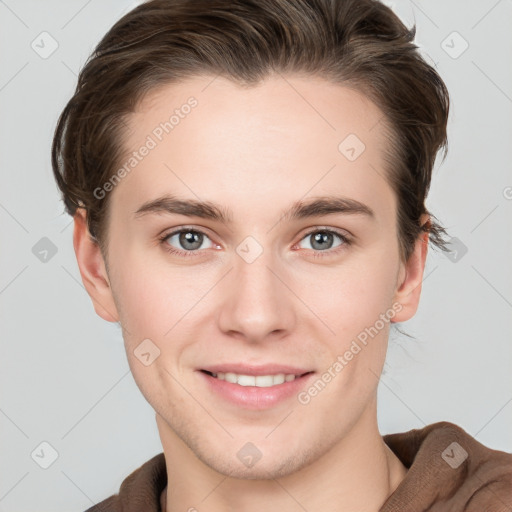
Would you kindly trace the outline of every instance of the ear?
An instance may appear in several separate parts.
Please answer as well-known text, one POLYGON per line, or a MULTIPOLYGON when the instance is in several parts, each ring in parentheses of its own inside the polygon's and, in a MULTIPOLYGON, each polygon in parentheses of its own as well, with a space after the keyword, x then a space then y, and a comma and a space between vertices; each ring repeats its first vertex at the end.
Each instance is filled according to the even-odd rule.
POLYGON ((119 317, 113 296, 103 257, 97 241, 93 239, 88 230, 86 219, 86 212, 84 208, 78 208, 74 216, 74 225, 73 244, 83 284, 92 300, 94 308, 97 314, 105 320, 111 322, 119 322, 119 317))
MULTIPOLYGON (((417 238, 413 252, 406 263, 401 262, 398 275, 397 288, 395 294, 393 303, 399 302, 403 308, 393 317, 392 322, 403 322, 408 320, 413 317, 417 310, 421 294, 423 275, 428 248, 429 236, 429 232, 424 232, 417 238)), ((427 213, 421 216, 420 225, 430 222, 430 217, 427 213)))

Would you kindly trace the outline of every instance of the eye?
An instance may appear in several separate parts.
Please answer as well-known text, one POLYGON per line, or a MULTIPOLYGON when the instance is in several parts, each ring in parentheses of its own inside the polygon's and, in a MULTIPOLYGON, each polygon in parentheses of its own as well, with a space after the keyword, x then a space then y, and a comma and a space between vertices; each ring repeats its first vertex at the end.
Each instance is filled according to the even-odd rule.
POLYGON ((351 241, 348 236, 331 229, 323 229, 316 228, 316 229, 307 233, 302 240, 310 241, 308 249, 311 249, 315 251, 314 257, 323 256, 325 255, 317 253, 326 252, 329 254, 336 253, 342 250, 347 246, 351 244, 351 241), (337 237, 341 241, 336 245, 332 245, 337 237), (335 250, 331 250, 334 246, 335 250))
MULTIPOLYGON (((168 253, 186 257, 198 256, 201 249, 216 247, 210 239, 207 234, 200 230, 189 228, 182 228, 165 234, 159 237, 160 242, 168 253), (210 245, 205 247, 204 242, 210 240, 210 245)), ((305 235, 301 241, 306 240, 312 241, 307 248, 313 250, 313 257, 322 257, 332 255, 344 250, 351 244, 351 239, 346 235, 332 229, 322 228, 316 228, 305 235), (336 238, 340 241, 337 245, 332 245, 336 238)))
POLYGON ((205 240, 211 240, 204 232, 190 228, 183 228, 166 234, 165 234, 159 238, 160 242, 164 245, 165 250, 171 253, 180 255, 181 256, 195 256, 195 253, 202 249, 210 248, 204 245, 205 240))

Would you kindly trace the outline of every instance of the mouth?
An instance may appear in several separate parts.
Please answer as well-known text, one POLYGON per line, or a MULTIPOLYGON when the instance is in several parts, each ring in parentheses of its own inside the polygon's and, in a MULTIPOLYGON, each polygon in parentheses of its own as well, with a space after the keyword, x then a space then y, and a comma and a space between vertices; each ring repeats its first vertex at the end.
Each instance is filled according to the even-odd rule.
POLYGON ((216 379, 241 386, 248 387, 254 387, 265 388, 277 386, 285 383, 292 382, 314 372, 310 371, 301 373, 270 373, 265 375, 261 374, 256 375, 230 372, 214 372, 203 369, 200 371, 216 379))
POLYGON ((289 366, 277 365, 254 366, 225 364, 201 370, 197 372, 205 386, 205 390, 211 394, 212 400, 220 399, 222 404, 228 404, 238 409, 255 410, 269 410, 281 404, 297 398, 300 392, 309 385, 316 372, 289 366), (235 368, 238 372, 234 372, 235 368))

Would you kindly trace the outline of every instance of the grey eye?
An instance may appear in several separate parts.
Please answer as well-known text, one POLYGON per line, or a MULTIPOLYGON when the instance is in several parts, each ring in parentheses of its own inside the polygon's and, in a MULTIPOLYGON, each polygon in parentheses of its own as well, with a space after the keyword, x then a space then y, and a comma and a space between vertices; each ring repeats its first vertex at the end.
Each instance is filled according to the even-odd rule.
POLYGON ((341 242, 336 245, 333 245, 334 236, 343 242, 341 235, 331 231, 325 230, 319 230, 308 234, 302 240, 311 240, 310 247, 305 247, 305 248, 317 250, 327 250, 337 246, 341 245, 341 242))
POLYGON ((195 230, 190 229, 186 229, 172 233, 166 238, 169 244, 174 246, 178 250, 194 251, 206 247, 202 247, 204 241, 208 239, 208 238, 205 234, 195 230), (170 241, 174 239, 174 245, 170 241), (177 245, 176 245, 176 237, 177 239, 177 245))

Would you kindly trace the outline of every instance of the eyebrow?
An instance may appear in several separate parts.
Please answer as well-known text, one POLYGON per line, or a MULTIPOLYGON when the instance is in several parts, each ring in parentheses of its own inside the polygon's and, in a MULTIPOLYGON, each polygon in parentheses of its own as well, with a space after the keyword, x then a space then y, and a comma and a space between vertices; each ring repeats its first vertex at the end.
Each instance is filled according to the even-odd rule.
MULTIPOLYGON (((198 217, 213 220, 227 225, 232 223, 232 215, 230 210, 209 201, 203 201, 191 199, 183 199, 170 195, 165 195, 144 203, 133 213, 136 219, 149 214, 178 214, 191 217, 198 217)), ((333 196, 322 196, 304 201, 300 200, 293 203, 291 207, 281 212, 281 219, 287 221, 334 214, 352 214, 363 215, 375 220, 375 213, 370 207, 356 200, 350 198, 333 196)))

